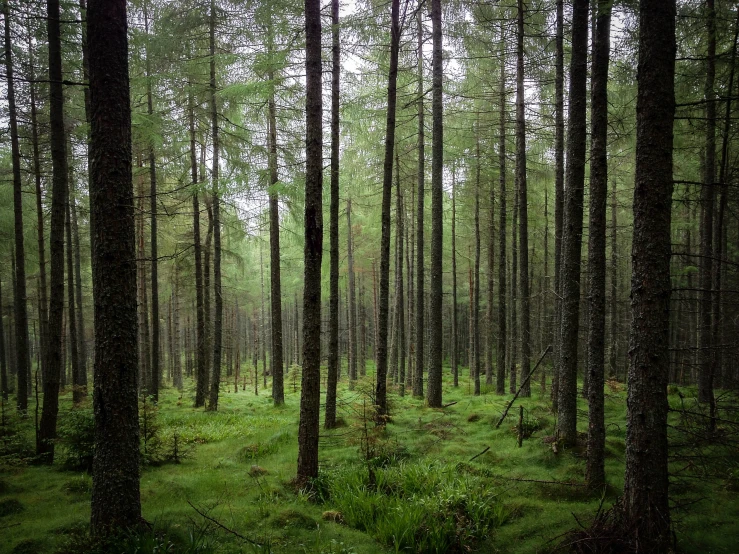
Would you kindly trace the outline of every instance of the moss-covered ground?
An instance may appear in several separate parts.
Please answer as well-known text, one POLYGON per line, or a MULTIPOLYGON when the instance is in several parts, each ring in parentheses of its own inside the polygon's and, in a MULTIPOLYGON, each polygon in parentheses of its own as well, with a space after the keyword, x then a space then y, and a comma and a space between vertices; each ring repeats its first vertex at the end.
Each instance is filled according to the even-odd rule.
MULTIPOLYGON (((341 427, 321 433, 321 475, 310 492, 296 490, 292 482, 296 470, 299 391, 291 374, 286 379, 286 404, 274 408, 269 389, 233 391, 233 383, 223 385, 218 413, 192 408, 192 383, 188 381, 184 393, 165 388, 156 413, 157 438, 169 452, 175 436, 185 457, 180 461, 143 466, 141 481, 143 517, 155 528, 151 537, 120 539, 117 552, 293 552, 304 553, 451 552, 551 552, 566 531, 588 523, 600 505, 611 506, 623 487, 626 424, 625 387, 612 382, 606 391, 608 489, 603 495, 589 493, 583 485, 585 448, 555 451, 547 440, 556 425, 547 394, 534 384, 532 398, 520 398, 498 430, 494 426, 512 395, 498 396, 483 384, 483 395, 473 397, 466 370, 454 389, 447 367, 444 379, 444 409, 428 409, 423 400, 391 393, 392 418, 382 433, 371 420, 371 376, 349 391, 346 380, 341 381, 339 395, 341 427), (519 449, 516 431, 520 405, 524 407, 525 439, 519 449), (239 535, 221 529, 198 513, 196 509, 239 535)), ((0 464, 0 553, 82 552, 92 544, 87 532, 91 479, 84 471, 65 469, 66 448, 60 443, 54 467, 36 467, 8 454, 0 464)), ((679 550, 692 553, 733 553, 739 551, 739 502, 730 470, 724 479, 703 479, 698 470, 672 488, 673 516, 679 550)), ((16 424, 28 442, 33 440, 33 417, 16 424)), ((71 392, 63 393, 60 422, 70 417, 71 392)), ((580 399, 579 430, 586 431, 588 405, 580 399)), ((670 403, 684 402, 673 390, 670 403)), ((689 399, 693 391, 679 389, 689 399)))

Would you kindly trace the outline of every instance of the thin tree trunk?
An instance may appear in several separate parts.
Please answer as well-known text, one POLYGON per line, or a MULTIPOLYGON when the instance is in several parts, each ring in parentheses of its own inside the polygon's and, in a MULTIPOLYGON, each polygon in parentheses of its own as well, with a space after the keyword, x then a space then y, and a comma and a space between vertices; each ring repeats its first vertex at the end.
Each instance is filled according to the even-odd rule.
MULTIPOLYGON (((158 402, 159 386, 161 379, 159 363, 160 344, 159 315, 158 261, 157 240, 157 188, 156 155, 153 140, 148 146, 150 190, 150 243, 151 265, 151 318, 152 322, 151 337, 151 385, 150 390, 154 403, 158 402)), ((146 77, 147 111, 149 116, 153 121, 153 103, 151 62, 149 56, 149 20, 146 1, 143 8, 146 39, 145 61, 146 77)))
POLYGON ((416 245, 416 305, 415 322, 416 326, 415 341, 415 372, 413 382, 413 397, 423 397, 423 373, 425 365, 424 356, 424 299, 425 285, 424 250, 425 182, 425 125, 423 63, 423 28, 422 19, 423 11, 421 7, 424 0, 418 0, 417 27, 417 65, 418 79, 417 86, 418 148, 417 186, 418 190, 416 245))
POLYGON ((401 397, 405 394, 406 347, 405 332, 405 299, 403 276, 404 252, 404 238, 405 234, 404 225, 405 216, 404 211, 403 200, 400 189, 399 168, 399 160, 396 151, 396 166, 398 175, 396 193, 397 232, 398 242, 396 267, 397 279, 397 297, 398 299, 396 307, 398 315, 397 319, 398 323, 397 328, 397 343, 399 364, 398 375, 399 393, 401 397))
POLYGON ((220 211, 219 174, 219 138, 218 115, 216 97, 215 31, 216 23, 215 0, 211 0, 210 7, 210 102, 213 149, 212 174, 213 219, 214 265, 214 295, 215 303, 214 326, 213 363, 212 378, 208 406, 208 410, 217 410, 221 371, 223 303, 222 290, 221 261, 221 234, 220 211))
POLYGON ((351 199, 347 199, 347 253, 348 275, 348 293, 349 297, 348 301, 349 317, 349 379, 354 382, 357 378, 357 345, 356 322, 355 275, 354 270, 353 247, 353 236, 351 222, 351 212, 352 210, 351 199))
POLYGON ((324 426, 328 429, 335 427, 336 423, 336 391, 339 369, 339 266, 339 137, 339 96, 340 62, 339 24, 339 0, 331 0, 332 26, 332 75, 331 98, 331 158, 330 181, 330 273, 329 277, 330 287, 329 312, 328 363, 327 390, 324 426))
POLYGON ((68 201, 66 207, 65 231, 67 248, 65 250, 67 266, 67 295, 68 299, 67 308, 67 315, 69 326, 69 335, 71 366, 72 371, 73 403, 77 404, 86 396, 82 387, 80 372, 76 315, 75 286, 73 265, 71 211, 70 204, 73 200, 72 187, 72 176, 70 176, 69 181, 68 201))
MULTIPOLYGON (((272 390, 272 397, 275 405, 284 405, 284 379, 282 307, 280 252, 279 214, 279 202, 277 194, 272 187, 269 197, 270 215, 270 279, 272 328, 272 365, 273 369, 272 390)), ((278 182, 277 124, 276 115, 276 107, 274 95, 271 95, 269 101, 269 146, 270 184, 274 187, 278 182)), ((269 79, 271 83, 274 79, 274 75, 270 71, 269 79)))
MULTIPOLYGON (((521 377, 528 376, 530 369, 531 347, 530 314, 529 254, 528 249, 528 212, 526 146, 526 130, 524 90, 524 53, 523 49, 524 29, 524 11, 523 0, 518 0, 517 69, 516 118, 516 179, 519 198, 518 202, 519 210, 519 239, 520 243, 519 254, 521 312, 521 377)), ((531 394, 529 379, 522 384, 523 388, 521 395, 529 398, 531 394)))
MULTIPOLYGON (((63 341, 62 324, 64 305, 64 223, 68 192, 68 174, 66 144, 64 124, 64 103, 62 83, 62 65, 60 19, 60 9, 58 0, 50 0, 47 4, 47 27, 49 42, 49 94, 52 171, 52 204, 50 254, 51 259, 48 361, 47 374, 44 380, 44 400, 38 435, 37 454, 48 464, 53 463, 58 409, 59 380, 62 368, 60 355, 63 341)), ((20 296, 25 300, 25 285, 24 260, 19 255, 17 260, 18 274, 18 287, 24 291, 20 296)), ((16 352, 19 365, 19 374, 26 374, 27 342, 24 350, 16 352)), ((23 334, 28 333, 24 323, 23 334)))
MULTIPOLYGON (((451 233, 452 255, 452 293, 453 307, 451 337, 450 345, 451 355, 451 366, 453 378, 453 385, 458 388, 459 384, 458 377, 459 373, 458 326, 457 282, 456 242, 456 193, 455 180, 453 171, 452 188, 452 210, 451 233)), ((423 311, 423 303, 421 303, 418 309, 423 311)))
POLYGON ((507 320, 507 307, 506 303, 507 293, 507 263, 506 256, 507 244, 506 229, 507 219, 506 174, 506 112, 505 107, 506 99, 505 43, 504 24, 501 21, 500 67, 499 100, 500 104, 499 115, 499 150, 498 154, 499 170, 499 196, 500 200, 499 213, 499 237, 498 304, 498 323, 496 385, 496 394, 501 395, 505 392, 507 320))
POLYGON ((441 0, 431 0, 432 39, 432 175, 431 193, 432 213, 432 223, 429 328, 430 332, 430 352, 427 394, 427 402, 430 407, 442 407, 442 355, 443 321, 442 316, 443 298, 442 294, 443 274, 443 98, 442 81, 443 77, 442 40, 442 19, 441 0))
POLYGON ((555 77, 555 254, 554 294, 555 302, 555 319, 553 327, 553 355, 554 365, 551 391, 552 407, 554 412, 558 412, 559 390, 559 378, 561 367, 561 342, 562 248, 562 241, 564 229, 564 174, 565 170, 564 159, 564 52, 563 44, 564 40, 564 0, 556 0, 556 28, 555 77))
POLYGON ((480 395, 481 352, 480 347, 480 259, 481 248, 480 227, 480 168, 479 119, 477 128, 476 153, 475 205, 474 210, 475 246, 474 273, 474 291, 473 295, 474 309, 474 333, 473 338, 474 346, 473 350, 475 354, 474 361, 474 374, 475 378, 474 389, 474 395, 480 395))
POLYGON ((517 393, 517 369, 519 350, 519 329, 518 306, 518 252, 519 246, 518 235, 520 228, 518 220, 520 214, 519 201, 520 203, 518 186, 514 186, 514 202, 511 232, 512 230, 511 254, 512 260, 510 277, 511 285, 510 304, 511 308, 510 331, 510 354, 509 358, 510 370, 509 392, 513 394, 517 393))

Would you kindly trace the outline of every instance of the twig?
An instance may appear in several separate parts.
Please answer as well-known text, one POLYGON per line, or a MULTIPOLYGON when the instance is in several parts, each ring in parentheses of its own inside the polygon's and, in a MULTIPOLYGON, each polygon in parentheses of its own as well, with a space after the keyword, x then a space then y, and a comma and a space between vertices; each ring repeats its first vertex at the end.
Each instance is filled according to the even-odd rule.
POLYGON ((209 516, 201 511, 188 500, 188 503, 200 516, 214 524, 218 527, 242 540, 251 544, 259 547, 263 546, 262 544, 249 538, 244 536, 220 523, 219 521, 209 516))
POLYGON ((469 461, 470 462, 482 455, 486 453, 489 449, 490 451, 490 446, 487 446, 483 451, 476 455, 472 457, 469 461))
POLYGON ((458 401, 455 401, 450 403, 442 405, 442 408, 446 408, 454 405, 458 403, 458 401))
POLYGON ((538 368, 540 364, 543 360, 547 353, 551 351, 552 347, 550 344, 544 351, 541 355, 539 359, 534 367, 522 382, 518 390, 513 398, 509 403, 495 427, 496 429, 500 427, 501 423, 502 423, 511 407, 522 391, 524 387, 529 380, 533 374, 538 368))

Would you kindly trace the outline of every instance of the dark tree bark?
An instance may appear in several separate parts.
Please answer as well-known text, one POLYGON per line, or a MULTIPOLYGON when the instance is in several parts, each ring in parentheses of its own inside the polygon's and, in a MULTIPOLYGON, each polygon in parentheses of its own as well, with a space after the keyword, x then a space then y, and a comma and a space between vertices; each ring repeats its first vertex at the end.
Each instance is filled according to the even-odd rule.
MULTIPOLYGON (((62 372, 61 353, 63 338, 62 325, 64 306, 64 226, 68 192, 68 174, 66 144, 64 124, 64 102, 62 84, 62 65, 60 19, 60 9, 58 0, 48 0, 47 29, 49 41, 49 92, 51 157, 52 161, 52 200, 50 253, 51 261, 48 359, 47 370, 43 385, 44 398, 37 443, 37 453, 46 463, 53 464, 58 408, 59 381, 62 372)), ((25 355, 18 352, 19 363, 24 364, 25 355)), ((23 267, 23 262, 18 258, 18 267, 23 267)))
POLYGON ((141 513, 139 482, 139 441, 137 387, 137 339, 135 239, 132 186, 131 121, 129 90, 126 3, 122 0, 91 0, 87 16, 89 51, 91 106, 91 173, 90 192, 95 345, 94 383, 95 439, 91 516, 93 534, 103 535, 121 528, 132 528, 141 524, 141 513))
POLYGON ((589 378, 588 395, 589 406, 588 447, 586 479, 590 488, 599 489, 605 485, 605 435, 604 404, 606 297, 606 213, 608 178, 607 148, 608 120, 608 95, 607 91, 609 58, 611 5, 610 0, 599 0, 597 6, 596 27, 594 39, 591 86, 591 146, 588 267, 589 284, 588 371, 589 378))
POLYGON ((0 397, 4 403, 8 400, 9 392, 9 387, 7 359, 5 344, 5 336, 3 320, 2 289, 2 281, 0 278, 0 397))
POLYGON ((430 332, 430 352, 427 394, 427 402, 430 407, 442 407, 442 360, 443 324, 442 315, 443 297, 442 293, 443 275, 443 102, 442 80, 443 76, 442 43, 442 23, 441 0, 431 0, 432 39, 432 175, 431 192, 432 214, 432 223, 429 328, 430 332))
POLYGON ((423 34, 422 11, 421 7, 424 0, 418 0, 417 27, 417 64, 418 80, 417 85, 418 151, 417 186, 418 187, 416 245, 416 303, 415 323, 416 327, 415 338, 415 372, 413 382, 413 397, 423 397, 423 373, 425 365, 424 356, 424 333, 425 325, 424 321, 425 263, 424 223, 425 183, 425 126, 423 60, 423 34))
POLYGON ((339 18, 339 0, 332 0, 331 4, 332 24, 332 75, 331 98, 331 156, 330 179, 330 288, 329 313, 328 368, 325 419, 324 424, 327 430, 336 426, 336 391, 339 369, 339 222, 339 130, 339 89, 340 67, 339 18))
MULTIPOLYGON (((15 255, 17 262, 15 271, 14 304, 15 338, 18 383, 17 390, 17 408, 21 413, 25 413, 27 409, 28 371, 28 322, 25 265, 25 251, 23 229, 22 184, 21 175, 19 142, 15 98, 15 86, 12 53, 12 42, 9 3, 5 0, 2 5, 4 17, 4 43, 7 84, 7 92, 10 126, 12 172, 13 176, 13 190, 15 255)), ((53 444, 51 450, 53 458, 53 444)))
POLYGON ((348 302, 349 348, 348 352, 349 362, 348 372, 350 381, 355 381, 357 378, 357 335, 356 331, 357 315, 357 310, 355 294, 355 278, 353 252, 353 236, 351 220, 351 214, 352 210, 351 199, 347 199, 347 254, 348 276, 348 302))
POLYGON ((71 207, 73 243, 70 243, 70 247, 74 249, 74 269, 76 309, 77 313, 76 324, 77 322, 78 349, 79 379, 83 394, 86 395, 88 382, 87 373, 87 350, 84 321, 82 289, 81 274, 81 263, 80 240, 76 201, 72 198, 70 201, 71 207))
POLYGON ((475 354, 474 359, 474 393, 476 396, 480 395, 480 382, 481 362, 480 339, 480 255, 481 248, 480 229, 480 208, 479 204, 480 188, 480 155, 479 132, 479 121, 478 119, 476 145, 476 163, 475 194, 474 219, 475 237, 474 280, 473 302, 474 302, 473 314, 474 318, 473 350, 475 354))
MULTIPOLYGON (((272 365, 273 369, 272 390, 272 397, 275 405, 284 405, 284 381, 282 306, 280 254, 279 209, 278 195, 275 190, 271 188, 269 196, 270 216, 270 277, 272 329, 272 365)), ((278 184, 277 130, 276 107, 274 95, 271 95, 269 101, 269 149, 270 183, 273 187, 278 184)), ((269 78, 272 82, 275 76, 270 74, 269 78)))
MULTIPOLYGON (((160 346, 159 313, 158 263, 157 220, 157 185, 156 154, 153 139, 148 146, 149 175, 150 183, 150 243, 151 265, 151 318, 152 322, 151 335, 151 384, 149 388, 153 401, 158 403, 159 386, 161 379, 159 360, 160 346)), ((147 3, 144 2, 144 17, 146 38, 147 42, 145 55, 146 77, 147 111, 149 118, 153 119, 153 104, 151 63, 149 56, 149 18, 147 10, 147 3)))
POLYGON ((86 395, 81 382, 79 357, 78 346, 77 324, 75 304, 75 287, 73 263, 71 220, 71 209, 70 204, 73 200, 72 189, 72 179, 70 175, 69 183, 68 200, 66 207, 65 230, 67 247, 65 252, 67 265, 67 317, 69 332, 69 338, 73 393, 73 403, 77 404, 82 401, 86 395))
POLYGON ((499 175, 499 231, 498 310, 498 323, 496 383, 496 394, 501 395, 505 393, 506 355, 507 317, 506 303, 507 291, 506 228, 507 219, 506 176, 506 87, 504 23, 501 23, 500 67, 499 100, 500 104, 499 115, 499 145, 498 149, 499 175))
POLYGON ((399 368, 398 369, 398 379, 400 396, 404 396, 405 390, 405 370, 406 356, 405 325, 405 299, 403 270, 404 254, 404 222, 405 216, 402 195, 400 189, 399 166, 399 159, 396 151, 396 171, 397 175, 396 186, 396 205, 397 231, 398 243, 396 264, 397 284, 397 341, 399 368))
MULTIPOLYGON (((459 333, 458 318, 457 272, 456 249, 456 192, 455 181, 453 177, 452 182, 452 213, 451 230, 452 260, 452 320, 450 348, 451 360, 451 367, 453 378, 453 384, 456 388, 459 384, 459 360, 458 337, 459 333)), ((423 302, 418 309, 423 310, 423 302)))
POLYGON ((555 313, 553 333, 553 355, 554 365, 551 392, 553 411, 558 411, 558 407, 561 340, 561 305, 562 283, 561 269, 562 265, 562 243, 564 219, 564 65, 564 50, 563 46, 564 32, 563 0, 557 0, 556 5, 555 102, 555 254, 554 283, 555 313))
POLYGON ((192 92, 192 85, 188 81, 188 108, 190 139, 191 182, 193 186, 192 200, 193 212, 193 233, 196 291, 196 387, 195 408, 204 406, 207 394, 208 382, 205 341, 205 321, 203 285, 203 275, 200 230, 200 213, 198 185, 194 107, 192 92))
POLYGON ((624 504, 627 520, 633 523, 638 552, 665 552, 669 550, 670 530, 668 491, 667 389, 669 365, 669 331, 668 326, 671 285, 670 281, 673 124, 675 106, 674 85, 676 45, 675 38, 676 5, 674 0, 640 0, 640 17, 637 110, 636 167, 634 198, 634 235, 632 253, 631 319, 627 407, 626 463, 624 495, 624 504))
POLYGON ((584 188, 586 153, 587 53, 588 44, 588 0, 573 0, 572 35, 572 50, 570 68, 570 78, 566 181, 563 214, 563 228, 560 275, 561 287, 561 331, 560 362, 558 386, 558 433, 561 440, 570 445, 576 442, 577 410, 577 361, 580 308, 580 281, 584 188))
POLYGON ((216 20, 216 9, 215 0, 211 0, 210 7, 210 85, 209 89, 213 148, 212 175, 213 219, 213 236, 214 252, 213 261, 215 313, 214 315, 213 358, 212 378, 208 405, 208 410, 217 410, 220 384, 222 350, 222 334, 223 304, 221 274, 221 235, 220 212, 219 173, 219 132, 216 96, 215 34, 216 20))
POLYGON ((518 248, 519 244, 518 235, 519 229, 518 220, 520 212, 519 201, 519 190, 517 186, 514 186, 514 199, 511 232, 512 236, 511 247, 511 256, 512 260, 510 278, 511 285, 510 304, 510 344, 509 348, 510 352, 509 359, 510 369, 509 392, 514 395, 517 391, 517 369, 519 350, 520 345, 519 340, 519 329, 518 306, 519 296, 518 287, 519 283, 518 274, 518 248))
POLYGON ((42 176, 40 162, 36 92, 32 39, 29 32, 29 81, 30 109, 33 156, 33 169, 35 184, 37 224, 37 234, 39 269, 39 316, 40 346, 40 364, 41 374, 45 375, 46 371, 48 312, 47 281, 45 243, 42 183, 42 176))
MULTIPOLYGON (((523 48, 524 30, 524 9, 523 0, 518 0, 517 35, 517 81, 516 104, 516 181, 519 197, 519 257, 521 312, 520 316, 521 336, 521 373, 522 379, 529 374, 531 353, 529 264, 528 241, 528 212, 526 150, 526 128, 524 94, 524 52, 523 48)), ((526 380, 522 385, 522 396, 527 397, 531 396, 530 381, 526 380)))
POLYGON ((713 301, 712 286, 714 249, 713 244, 714 211, 715 155, 716 143, 715 139, 716 121, 715 82, 716 32, 715 25, 716 21, 714 0, 706 0, 707 49, 706 66, 706 79, 704 88, 706 125, 703 185, 701 191, 700 257, 699 262, 700 295, 699 356, 700 363, 698 381, 698 398, 700 402, 709 403, 711 411, 713 411, 714 401, 713 349, 711 327, 713 301))
POLYGON ((377 340, 377 369, 376 396, 375 400, 379 416, 387 415, 387 407, 386 384, 388 365, 388 350, 387 346, 388 330, 389 280, 390 265, 391 205, 393 170, 393 159, 395 138, 396 102, 399 44, 400 40, 399 11, 399 0, 392 0, 391 7, 391 33, 390 62, 388 78, 388 92, 385 145, 383 172, 382 219, 381 248, 380 291, 377 340))
POLYGON ((302 370, 297 481, 302 484, 318 475, 318 453, 320 397, 321 284, 321 268, 323 248, 322 193, 322 116, 321 51, 321 23, 320 2, 316 0, 305 0, 306 46, 306 166, 303 320, 303 366, 302 370))

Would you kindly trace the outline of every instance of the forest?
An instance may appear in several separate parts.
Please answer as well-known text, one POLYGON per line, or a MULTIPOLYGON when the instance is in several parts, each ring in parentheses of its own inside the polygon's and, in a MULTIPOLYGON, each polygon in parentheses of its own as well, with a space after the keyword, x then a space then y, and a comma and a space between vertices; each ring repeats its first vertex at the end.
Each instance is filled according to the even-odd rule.
POLYGON ((739 545, 739 80, 739 6, 730 0, 22 0, 0 0, 3 39, 0 87, 0 309, 0 554, 287 553, 736 553, 739 545))

